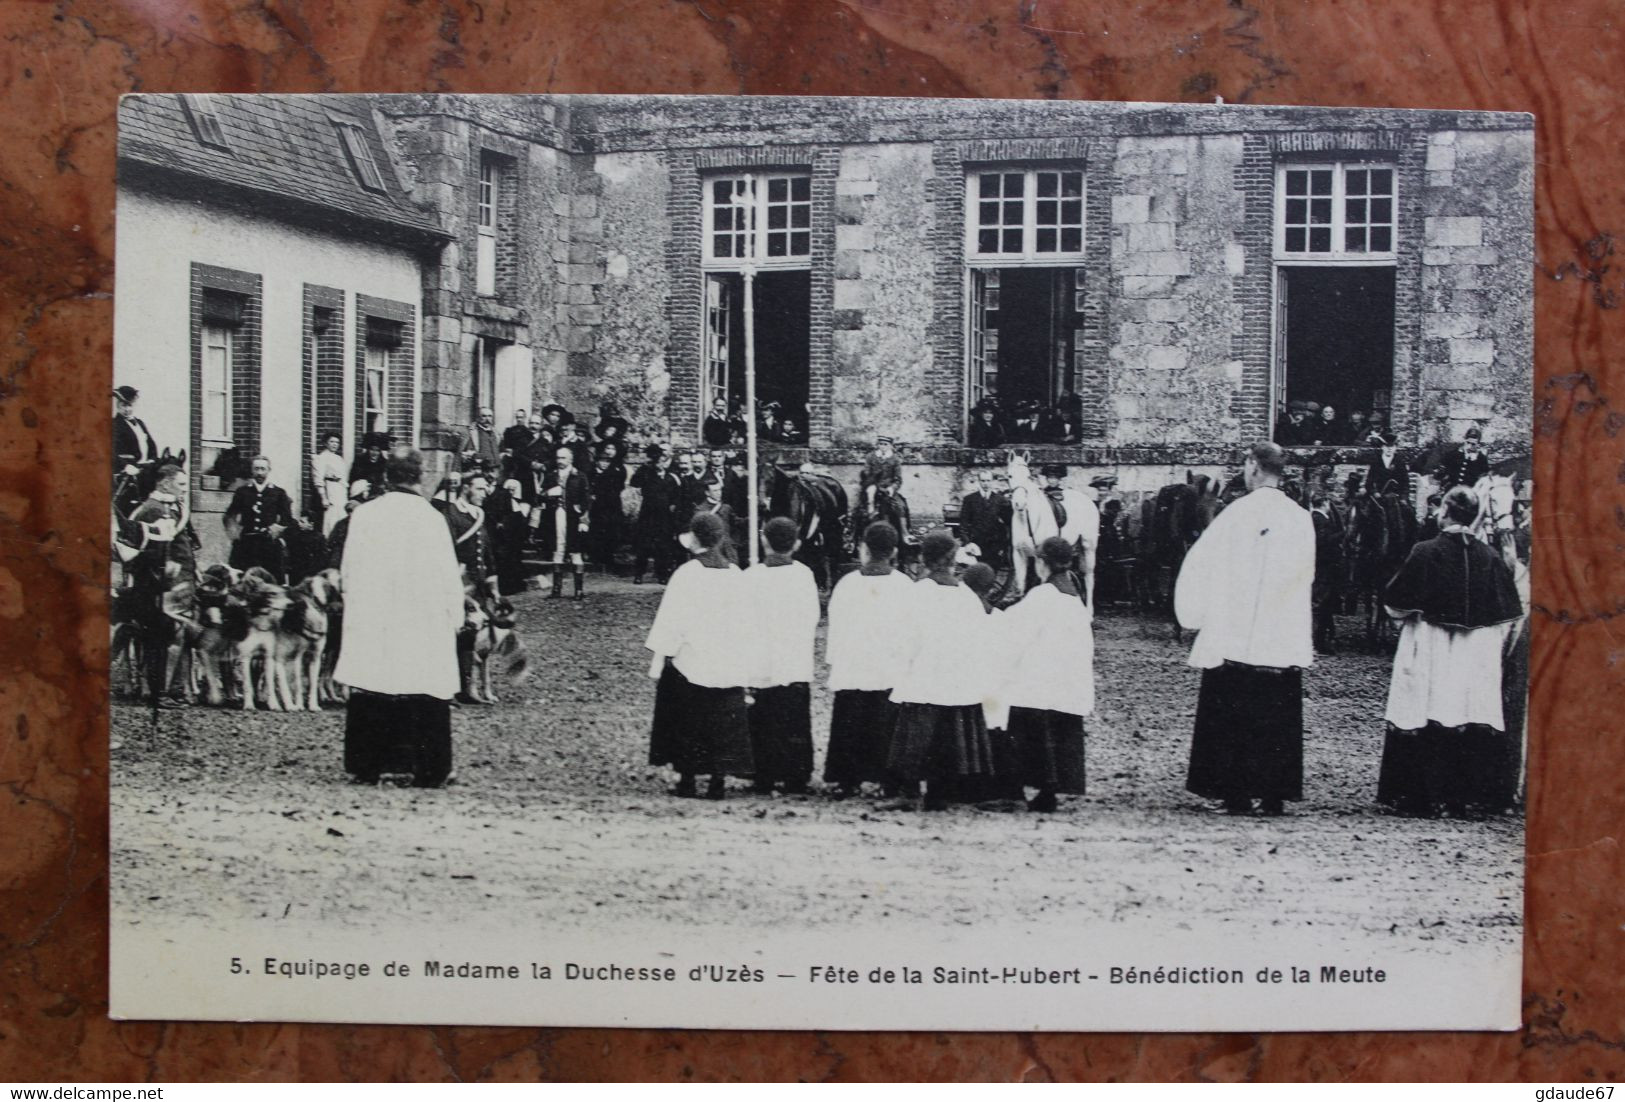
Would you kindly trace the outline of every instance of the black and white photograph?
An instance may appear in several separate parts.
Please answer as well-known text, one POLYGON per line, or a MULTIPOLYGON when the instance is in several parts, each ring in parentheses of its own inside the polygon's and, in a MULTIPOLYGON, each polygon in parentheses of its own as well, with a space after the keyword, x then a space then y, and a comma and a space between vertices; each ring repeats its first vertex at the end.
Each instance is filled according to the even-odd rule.
POLYGON ((241 95, 129 94, 120 104, 112 418, 111 1005, 116 1018, 749 1028, 1087 1030, 1517 1029, 1520 1020, 1532 477, 1534 119, 1475 111, 987 100, 559 95, 241 95))

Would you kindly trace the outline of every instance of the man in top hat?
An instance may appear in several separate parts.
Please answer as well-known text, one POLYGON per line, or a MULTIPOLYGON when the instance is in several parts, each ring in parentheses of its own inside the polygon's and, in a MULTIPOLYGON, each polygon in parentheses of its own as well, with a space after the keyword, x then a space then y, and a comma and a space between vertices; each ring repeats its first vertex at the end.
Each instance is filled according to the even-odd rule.
POLYGON ((1181 626, 1197 632, 1188 663, 1202 671, 1186 789, 1220 803, 1231 814, 1250 814, 1256 798, 1267 816, 1283 814, 1285 801, 1302 799, 1303 775, 1302 680, 1313 660, 1312 587, 1315 574, 1315 530, 1310 515, 1281 492, 1287 455, 1278 443, 1254 444, 1243 463, 1243 476, 1248 492, 1217 515, 1187 554, 1175 584, 1175 611, 1181 626))
POLYGON ((1475 425, 1467 429, 1462 446, 1445 458, 1435 473, 1435 479, 1439 484, 1440 493, 1445 494, 1458 485, 1473 487, 1490 472, 1488 459, 1482 448, 1482 430, 1475 425))
POLYGON ((499 459, 500 445, 494 422, 494 413, 489 407, 483 407, 478 410, 476 421, 466 432, 460 448, 461 469, 468 470, 476 468, 495 472, 499 459))
POLYGON ((238 487, 223 517, 228 532, 236 532, 228 562, 231 567, 242 571, 258 565, 280 582, 286 581, 282 537, 285 530, 300 523, 294 519, 290 497, 285 490, 269 481, 271 462, 262 454, 252 460, 250 481, 238 487))
POLYGON ((659 444, 649 444, 645 450, 646 461, 631 476, 630 485, 639 491, 641 499, 634 530, 636 553, 634 568, 634 584, 642 584, 645 571, 653 560, 657 581, 663 582, 668 578, 675 563, 678 531, 675 520, 682 489, 681 479, 671 470, 671 457, 659 444))
POLYGON ((1371 461, 1365 476, 1365 491, 1374 496, 1382 495, 1391 484, 1405 500, 1410 498, 1410 472, 1404 459, 1398 455, 1396 436, 1390 431, 1384 431, 1378 438, 1381 442, 1378 456, 1371 461))
POLYGON ((126 475, 135 475, 137 466, 156 460, 158 453, 156 443, 142 420, 133 415, 139 392, 136 388, 125 385, 114 389, 116 413, 112 423, 114 471, 126 475))

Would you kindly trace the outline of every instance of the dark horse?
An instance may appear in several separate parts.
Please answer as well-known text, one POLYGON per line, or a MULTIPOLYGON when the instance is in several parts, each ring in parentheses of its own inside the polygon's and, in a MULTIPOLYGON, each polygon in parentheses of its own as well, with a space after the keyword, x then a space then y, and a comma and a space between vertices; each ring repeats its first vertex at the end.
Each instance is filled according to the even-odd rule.
MULTIPOLYGON (((1166 485, 1142 506, 1140 558, 1146 567, 1140 573, 1147 603, 1154 607, 1171 611, 1174 585, 1187 552, 1210 524, 1221 508, 1217 483, 1207 476, 1188 473, 1185 482, 1166 485)), ((1177 624, 1174 636, 1180 636, 1177 624)))
POLYGON ((771 475, 766 490, 767 517, 789 517, 796 522, 801 545, 796 557, 811 568, 821 590, 833 584, 846 557, 848 499, 844 487, 833 476, 807 470, 788 472, 775 464, 770 466, 771 475))
POLYGON ((1378 496, 1358 496, 1351 509, 1346 555, 1351 564, 1353 599, 1364 615, 1367 638, 1371 643, 1388 643, 1395 634, 1394 626, 1383 610, 1381 592, 1403 564, 1416 540, 1417 528, 1414 516, 1398 492, 1391 491, 1378 496))

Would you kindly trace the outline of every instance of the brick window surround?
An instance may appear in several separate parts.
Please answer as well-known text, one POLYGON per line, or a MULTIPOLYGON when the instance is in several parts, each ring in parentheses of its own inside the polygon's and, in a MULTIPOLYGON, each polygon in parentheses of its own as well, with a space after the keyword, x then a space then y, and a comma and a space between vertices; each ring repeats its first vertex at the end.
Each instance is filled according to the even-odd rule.
MULTIPOLYGON (((307 457, 320 451, 325 436, 335 434, 344 439, 344 291, 306 283, 303 287, 302 325, 302 401, 301 438, 307 457)), ((307 505, 315 499, 309 462, 302 462, 301 488, 307 505)))
POLYGON ((1060 162, 1084 169, 1084 259, 1057 260, 1055 267, 1082 268, 1086 273, 1079 327, 1083 333, 1073 366, 1083 404, 1081 435, 1084 443, 1104 442, 1110 429, 1106 334, 1109 325, 1110 205, 1113 187, 1109 138, 1066 137, 952 141, 935 141, 932 146, 934 219, 931 241, 934 262, 933 313, 930 329, 933 353, 926 390, 938 398, 931 412, 935 433, 943 442, 964 440, 969 420, 966 307, 966 175, 980 168, 1045 168, 1060 162))
POLYGON ((366 361, 369 344, 383 343, 387 349, 386 414, 388 430, 394 444, 416 446, 415 431, 415 309, 412 304, 357 294, 355 335, 355 437, 358 443, 366 428, 366 361))
POLYGON ((1242 332, 1233 341, 1233 355, 1242 362, 1242 384, 1232 407, 1245 439, 1271 439, 1274 427, 1271 387, 1275 304, 1276 166, 1357 160, 1392 161, 1396 169, 1395 240, 1395 320, 1390 425, 1402 446, 1418 441, 1421 434, 1421 316, 1422 202, 1427 145, 1427 131, 1319 131, 1245 134, 1242 160, 1236 171, 1236 186, 1244 198, 1242 241, 1245 255, 1244 274, 1236 281, 1242 308, 1242 332))
POLYGON ((203 453, 203 335, 205 325, 222 323, 205 319, 205 297, 211 293, 235 304, 235 318, 224 326, 230 333, 231 368, 230 397, 232 445, 245 461, 258 453, 261 433, 262 277, 255 274, 193 262, 190 279, 190 415, 189 458, 195 488, 213 464, 198 461, 203 453))
POLYGON ((666 414, 679 441, 698 442, 704 413, 702 397, 705 365, 705 285, 702 267, 704 222, 703 184, 706 177, 749 171, 803 172, 811 175, 810 334, 808 403, 810 444, 827 446, 833 433, 832 391, 835 224, 835 182, 839 170, 840 146, 758 146, 674 150, 671 154, 668 214, 672 230, 667 246, 667 267, 670 278, 672 310, 667 358, 671 375, 666 414))

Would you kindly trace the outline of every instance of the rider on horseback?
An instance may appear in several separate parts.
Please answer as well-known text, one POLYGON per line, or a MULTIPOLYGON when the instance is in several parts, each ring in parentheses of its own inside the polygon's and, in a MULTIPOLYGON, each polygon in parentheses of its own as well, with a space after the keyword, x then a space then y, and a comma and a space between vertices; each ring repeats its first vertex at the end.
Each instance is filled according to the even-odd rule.
POLYGON ((912 535, 909 525, 909 507, 901 492, 902 480, 901 462, 894 451, 894 440, 887 436, 879 436, 875 449, 866 460, 860 476, 860 506, 863 523, 853 527, 860 532, 871 520, 885 520, 896 528, 904 546, 915 544, 919 541, 912 535))

